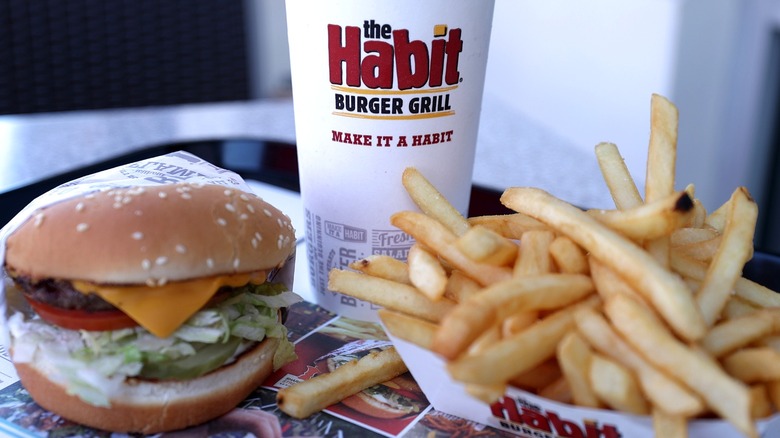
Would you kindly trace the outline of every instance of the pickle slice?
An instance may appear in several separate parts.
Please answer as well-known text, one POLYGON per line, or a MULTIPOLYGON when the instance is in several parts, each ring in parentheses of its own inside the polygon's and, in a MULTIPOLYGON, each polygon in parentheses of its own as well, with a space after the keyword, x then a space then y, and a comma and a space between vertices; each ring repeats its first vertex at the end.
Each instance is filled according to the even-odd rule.
POLYGON ((140 373, 140 377, 148 379, 169 380, 182 380, 191 379, 205 374, 220 367, 234 354, 241 342, 241 338, 235 337, 231 337, 226 343, 206 344, 202 347, 193 355, 173 360, 165 360, 145 363, 140 373))

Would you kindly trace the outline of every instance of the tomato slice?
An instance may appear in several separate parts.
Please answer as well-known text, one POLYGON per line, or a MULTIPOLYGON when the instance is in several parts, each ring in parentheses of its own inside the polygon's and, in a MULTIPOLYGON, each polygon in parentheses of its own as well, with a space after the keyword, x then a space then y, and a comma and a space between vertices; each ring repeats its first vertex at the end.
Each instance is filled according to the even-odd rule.
POLYGON ((40 316, 44 320, 52 324, 68 329, 77 330, 100 331, 114 330, 138 326, 139 324, 127 315, 119 310, 87 311, 83 310, 63 309, 35 300, 27 298, 27 300, 31 306, 40 316))

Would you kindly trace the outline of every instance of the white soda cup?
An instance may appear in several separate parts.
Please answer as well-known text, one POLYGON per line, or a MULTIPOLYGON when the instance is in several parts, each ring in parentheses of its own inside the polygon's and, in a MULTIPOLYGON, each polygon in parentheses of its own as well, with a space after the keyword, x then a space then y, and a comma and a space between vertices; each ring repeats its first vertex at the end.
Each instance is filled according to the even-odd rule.
POLYGON ((318 304, 331 311, 356 319, 377 320, 374 305, 327 290, 328 272, 375 253, 405 259, 413 240, 388 222, 394 212, 416 208, 401 185, 401 175, 406 167, 416 166, 462 214, 466 215, 470 194, 474 159, 493 12, 493 0, 336 0, 324 1, 286 0, 286 7, 301 192, 305 212, 307 247, 311 281, 318 304))

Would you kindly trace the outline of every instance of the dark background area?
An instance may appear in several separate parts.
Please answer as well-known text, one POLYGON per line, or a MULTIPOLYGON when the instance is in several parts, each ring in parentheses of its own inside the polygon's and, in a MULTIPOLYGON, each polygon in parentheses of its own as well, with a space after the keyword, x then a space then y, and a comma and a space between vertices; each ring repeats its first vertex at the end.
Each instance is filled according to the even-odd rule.
POLYGON ((13 114, 107 108, 155 106, 171 104, 244 100, 250 97, 250 84, 244 0, 2 0, 0 7, 0 114, 13 114))

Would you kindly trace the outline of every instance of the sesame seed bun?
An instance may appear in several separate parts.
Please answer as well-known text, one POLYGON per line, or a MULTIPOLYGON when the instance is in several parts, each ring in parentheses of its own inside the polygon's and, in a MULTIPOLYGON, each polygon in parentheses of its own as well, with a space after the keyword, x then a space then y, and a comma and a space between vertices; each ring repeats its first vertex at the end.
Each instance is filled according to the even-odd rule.
POLYGON ((175 184, 159 186, 125 188, 93 193, 64 201, 39 210, 8 238, 5 263, 12 272, 36 278, 51 278, 87 281, 104 284, 142 284, 186 280, 208 276, 241 273, 272 269, 285 262, 295 245, 294 231, 289 218, 277 209, 253 194, 216 185, 175 184))
POLYGON ((94 406, 67 392, 64 387, 46 378, 53 364, 44 363, 26 363, 16 364, 17 372, 24 386, 39 405, 70 420, 99 429, 117 432, 129 432, 149 434, 180 429, 200 424, 229 412, 261 384, 272 371, 273 354, 279 343, 278 339, 268 338, 250 351, 246 352, 235 362, 198 378, 184 381, 166 381, 162 382, 140 381, 126 382, 117 396, 111 399, 111 407, 94 406))

